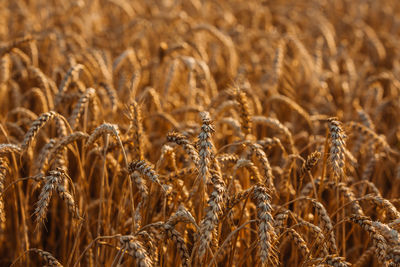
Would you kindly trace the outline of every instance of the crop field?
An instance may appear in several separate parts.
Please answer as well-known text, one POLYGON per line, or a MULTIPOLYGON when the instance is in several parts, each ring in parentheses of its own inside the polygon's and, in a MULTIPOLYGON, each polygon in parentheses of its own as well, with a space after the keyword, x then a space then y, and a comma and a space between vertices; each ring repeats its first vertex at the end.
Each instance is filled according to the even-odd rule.
POLYGON ((119 0, 0 0, 0 266, 116 267, 121 266, 210 266, 367 267, 400 266, 400 92, 400 0, 262 0, 151 0, 141 1, 119 0))

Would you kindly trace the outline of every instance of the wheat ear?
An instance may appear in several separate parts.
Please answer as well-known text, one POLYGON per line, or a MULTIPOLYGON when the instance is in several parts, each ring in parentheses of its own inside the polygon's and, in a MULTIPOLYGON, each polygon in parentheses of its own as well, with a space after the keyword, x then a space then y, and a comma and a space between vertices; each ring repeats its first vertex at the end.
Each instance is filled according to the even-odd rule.
POLYGON ((210 243, 212 238, 212 234, 218 224, 219 217, 222 211, 223 201, 223 197, 226 191, 224 182, 219 171, 211 170, 211 180, 213 184, 213 191, 210 196, 208 202, 208 206, 205 212, 205 217, 202 221, 200 225, 200 237, 199 254, 199 258, 203 257, 210 243))
POLYGON ((31 125, 31 126, 25 135, 21 145, 22 150, 27 150, 41 128, 50 120, 56 116, 57 116, 57 113, 53 111, 49 111, 51 112, 44 113, 39 116, 31 125))
POLYGON ((130 255, 136 259, 136 262, 138 266, 143 267, 149 267, 153 266, 153 264, 149 256, 147 251, 144 248, 143 244, 134 236, 120 236, 119 240, 123 249, 127 251, 130 255))
POLYGON ((33 248, 28 251, 32 251, 36 253, 45 261, 47 266, 54 267, 62 267, 63 265, 50 253, 46 251, 40 249, 34 248, 33 248))
POLYGON ((82 95, 78 101, 75 107, 72 112, 72 114, 69 121, 70 124, 72 129, 75 129, 77 126, 79 122, 80 117, 81 117, 86 106, 90 99, 95 95, 96 91, 96 90, 92 88, 88 88, 82 95))
POLYGON ((271 261, 274 264, 278 264, 278 259, 276 253, 276 248, 275 246, 277 238, 273 228, 274 222, 272 215, 272 208, 270 203, 271 199, 266 188, 262 186, 258 185, 254 187, 253 196, 255 200, 257 209, 257 214, 259 222, 258 227, 258 235, 259 253, 260 259, 262 264, 266 264, 271 261))
POLYGON ((128 170, 131 175, 134 171, 137 171, 148 178, 148 179, 164 188, 161 184, 159 180, 159 176, 154 169, 154 167, 151 163, 146 160, 138 160, 131 162, 128 167, 128 170))
POLYGON ((201 127, 201 131, 198 137, 199 156, 200 160, 199 163, 199 174, 205 184, 208 180, 209 174, 210 162, 213 156, 213 144, 211 140, 211 134, 215 131, 211 121, 210 113, 206 112, 201 112, 200 115, 203 123, 201 127))
POLYGON ((189 156, 193 162, 198 168, 200 160, 199 154, 196 149, 190 141, 183 135, 179 133, 175 132, 168 133, 167 140, 169 142, 173 142, 181 146, 182 146, 185 151, 189 156))
POLYGON ((329 163, 334 174, 334 179, 343 180, 345 177, 344 171, 345 161, 345 155, 344 151, 345 145, 345 140, 346 136, 342 128, 341 122, 338 121, 337 118, 328 118, 329 125, 330 139, 329 163))
POLYGON ((364 216, 356 215, 352 215, 349 219, 353 222, 361 226, 361 228, 365 230, 370 236, 373 241, 373 244, 379 261, 383 266, 386 265, 386 257, 387 245, 386 241, 382 235, 380 235, 372 224, 372 222, 368 217, 364 216))
POLYGON ((9 168, 8 165, 8 161, 5 157, 1 157, 0 160, 0 238, 1 240, 1 236, 5 233, 6 225, 6 218, 4 202, 3 195, 6 175, 9 168))

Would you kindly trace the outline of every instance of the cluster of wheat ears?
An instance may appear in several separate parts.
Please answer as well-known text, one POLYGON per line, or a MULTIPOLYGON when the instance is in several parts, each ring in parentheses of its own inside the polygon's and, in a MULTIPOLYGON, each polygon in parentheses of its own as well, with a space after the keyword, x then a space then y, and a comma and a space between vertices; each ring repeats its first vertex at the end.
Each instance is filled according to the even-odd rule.
POLYGON ((0 266, 210 266, 400 266, 400 163, 400 3, 396 0, 280 1, 114 0, 59 1, 55 0, 0 0, 0 266))

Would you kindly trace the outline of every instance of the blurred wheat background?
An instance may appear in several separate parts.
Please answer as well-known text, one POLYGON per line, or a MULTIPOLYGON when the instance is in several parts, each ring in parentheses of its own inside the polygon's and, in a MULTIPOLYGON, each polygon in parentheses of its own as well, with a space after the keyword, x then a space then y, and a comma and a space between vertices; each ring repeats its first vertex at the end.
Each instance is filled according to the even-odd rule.
POLYGON ((281 1, 171 0, 158 1, 100 0, 71 1, 43 0, 2 0, 0 4, 0 266, 336 266, 400 266, 400 200, 400 2, 393 0, 281 1))

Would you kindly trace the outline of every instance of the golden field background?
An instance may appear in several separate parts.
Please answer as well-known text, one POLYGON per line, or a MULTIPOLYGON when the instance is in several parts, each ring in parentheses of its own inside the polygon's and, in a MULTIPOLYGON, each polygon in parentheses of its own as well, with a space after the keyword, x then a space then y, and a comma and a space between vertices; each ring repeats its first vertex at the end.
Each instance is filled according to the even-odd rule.
POLYGON ((220 1, 183 0, 169 1, 89 0, 84 1, 11 0, 0 3, 0 266, 362 266, 400 266, 400 214, 397 209, 400 204, 400 4, 396 1, 341 0, 335 1, 220 1))

